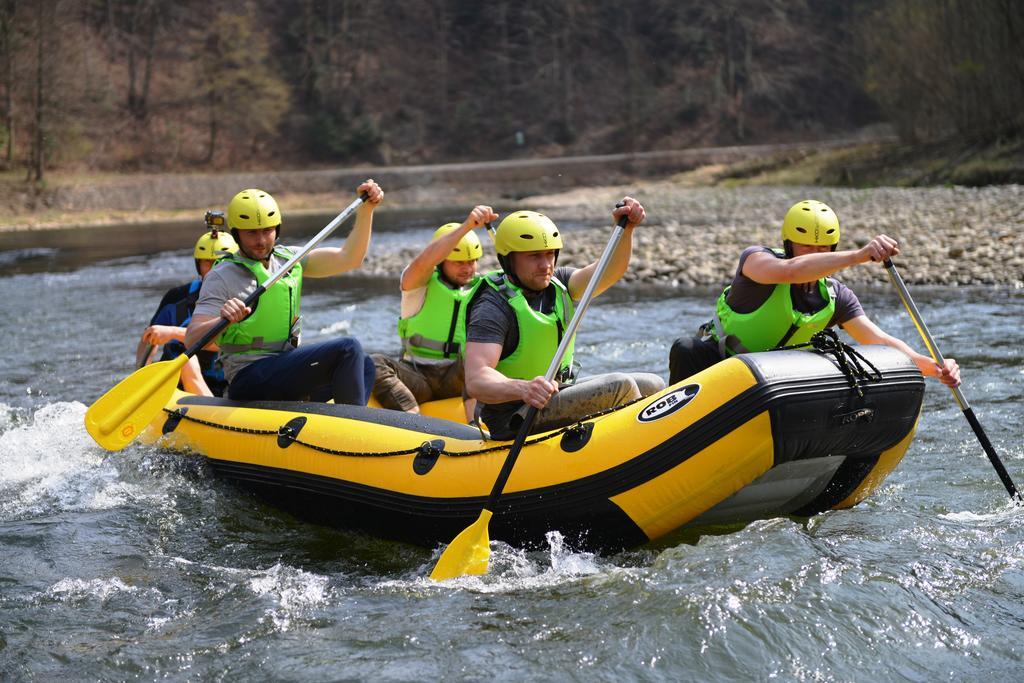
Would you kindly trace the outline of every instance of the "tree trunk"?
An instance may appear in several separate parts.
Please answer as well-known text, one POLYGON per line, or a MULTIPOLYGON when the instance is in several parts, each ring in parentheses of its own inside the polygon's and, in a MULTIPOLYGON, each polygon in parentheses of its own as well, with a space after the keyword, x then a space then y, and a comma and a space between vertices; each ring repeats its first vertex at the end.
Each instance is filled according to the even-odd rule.
POLYGON ((144 57, 145 61, 142 90, 138 105, 136 116, 140 121, 145 121, 148 116, 148 98, 152 76, 159 8, 159 4, 153 6, 152 10, 149 14, 146 48, 144 57))
POLYGON ((217 115, 218 107, 216 103, 218 98, 211 95, 209 107, 209 128, 208 149, 204 164, 211 164, 215 156, 218 129, 217 122, 217 115))
POLYGON ((44 176, 44 129, 45 73, 44 65, 45 53, 45 40, 48 23, 44 16, 44 8, 47 3, 43 0, 38 0, 36 7, 36 49, 37 62, 35 90, 35 106, 34 119, 35 127, 32 145, 31 161, 29 171, 29 181, 38 184, 42 183, 44 176))
POLYGON ((3 43, 4 59, 4 70, 3 75, 4 97, 3 105, 4 117, 3 121, 6 134, 4 154, 5 167, 9 168, 13 161, 13 156, 15 133, 13 90, 15 86, 14 73, 14 35, 13 26, 16 7, 16 0, 4 0, 2 8, 2 26, 0 30, 3 43))
POLYGON ((437 91, 440 95, 438 99, 438 114, 441 120, 442 129, 446 139, 449 135, 451 120, 448 94, 449 64, 450 18, 447 8, 447 0, 438 0, 435 13, 436 31, 438 45, 437 58, 437 66, 438 80, 437 91))

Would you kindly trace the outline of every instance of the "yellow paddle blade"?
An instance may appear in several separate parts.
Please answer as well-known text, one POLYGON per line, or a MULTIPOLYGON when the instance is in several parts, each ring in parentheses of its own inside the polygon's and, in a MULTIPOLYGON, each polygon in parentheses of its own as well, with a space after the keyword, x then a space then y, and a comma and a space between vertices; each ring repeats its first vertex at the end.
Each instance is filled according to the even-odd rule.
POLYGON ((449 545, 442 554, 430 575, 431 580, 442 581, 466 575, 482 575, 488 571, 489 557, 489 543, 488 526, 492 513, 488 509, 483 509, 478 520, 461 532, 449 545))
POLYGON ((178 383, 181 369, 190 357, 183 354, 171 360, 159 362, 141 368, 117 384, 92 404, 85 414, 85 425, 88 432, 100 446, 111 451, 117 451, 128 445, 151 422, 170 399, 178 383))

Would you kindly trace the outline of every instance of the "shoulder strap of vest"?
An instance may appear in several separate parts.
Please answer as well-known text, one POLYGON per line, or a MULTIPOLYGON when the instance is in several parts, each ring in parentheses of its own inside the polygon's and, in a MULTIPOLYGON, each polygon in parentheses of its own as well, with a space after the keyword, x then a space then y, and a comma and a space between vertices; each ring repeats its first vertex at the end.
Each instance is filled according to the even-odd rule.
POLYGON ((457 329, 460 310, 462 303, 461 299, 455 299, 453 303, 453 310, 447 339, 444 345, 443 352, 445 359, 459 354, 459 345, 454 343, 454 339, 457 329))
POLYGON ((495 271, 486 276, 494 288, 508 300, 512 299, 516 296, 521 294, 507 279, 503 271, 495 271))
POLYGON ((190 303, 193 307, 198 301, 202 283, 202 278, 197 278, 191 282, 186 298, 190 303))

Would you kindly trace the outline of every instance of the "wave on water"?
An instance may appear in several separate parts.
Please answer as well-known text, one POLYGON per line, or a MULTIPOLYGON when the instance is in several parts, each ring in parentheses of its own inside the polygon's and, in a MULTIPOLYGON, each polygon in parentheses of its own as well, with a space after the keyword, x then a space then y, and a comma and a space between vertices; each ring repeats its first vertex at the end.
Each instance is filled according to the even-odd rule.
MULTIPOLYGON (((352 325, 351 319, 342 319, 325 327, 321 328, 318 332, 319 335, 329 335, 344 334, 350 332, 352 325)), ((346 312, 348 312, 355 308, 354 306, 345 306, 346 312)))
POLYGON ((84 428, 83 422, 86 406, 78 402, 57 402, 40 407, 30 418, 21 418, 5 404, 0 411, 0 520, 24 519, 66 510, 92 510, 107 509, 123 503, 128 497, 128 485, 122 481, 112 461, 90 438, 84 428))
POLYGON ((429 575, 444 548, 436 549, 428 562, 416 569, 414 578, 384 581, 376 584, 378 588, 393 589, 422 589, 427 588, 447 590, 452 588, 480 593, 505 593, 554 587, 605 574, 610 570, 625 571, 616 565, 613 558, 605 558, 593 553, 578 551, 571 548, 559 531, 549 531, 546 536, 548 546, 546 550, 528 551, 516 548, 499 541, 491 541, 490 570, 482 576, 462 576, 440 583, 430 580, 429 575))

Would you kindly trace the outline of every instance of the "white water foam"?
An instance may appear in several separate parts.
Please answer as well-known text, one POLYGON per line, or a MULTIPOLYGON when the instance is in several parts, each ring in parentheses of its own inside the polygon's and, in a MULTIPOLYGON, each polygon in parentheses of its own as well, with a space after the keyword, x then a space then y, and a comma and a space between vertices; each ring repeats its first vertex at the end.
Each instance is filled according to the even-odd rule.
POLYGON ((71 578, 64 578, 53 585, 45 592, 48 596, 63 602, 74 602, 96 598, 105 600, 118 593, 124 592, 131 593, 137 593, 141 589, 126 584, 118 577, 104 579, 99 578, 87 580, 71 578))
POLYGON ((0 434, 7 431, 13 427, 15 422, 15 411, 8 405, 0 402, 0 434))
POLYGON ((95 445, 84 429, 83 422, 86 406, 77 402, 57 402, 39 408, 25 424, 14 424, 0 435, 0 520, 20 519, 50 513, 56 510, 87 510, 108 509, 122 503, 126 497, 126 487, 109 461, 105 461, 105 452, 95 445))
MULTIPOLYGON (((251 569, 208 564, 171 556, 170 561, 175 564, 196 567, 199 571, 215 577, 207 587, 207 591, 216 594, 218 598, 228 594, 237 587, 243 586, 257 596, 265 598, 272 604, 265 610, 265 618, 271 622, 276 631, 289 631, 293 618, 300 617, 310 609, 330 604, 332 596, 328 577, 283 564, 279 562, 266 569, 251 569)), ((151 624, 157 628, 163 624, 151 624)))
POLYGON ((318 331, 318 335, 329 335, 340 334, 349 332, 352 326, 351 320, 343 319, 322 328, 318 331))
POLYGON ((497 541, 491 541, 490 565, 488 572, 481 576, 463 576, 439 583, 428 578, 443 549, 434 552, 429 562, 417 570, 416 577, 410 580, 398 580, 381 582, 378 586, 382 588, 417 589, 459 589, 482 593, 503 593, 560 586, 607 575, 609 571, 618 572, 630 571, 616 566, 609 560, 603 560, 593 553, 576 551, 569 547, 560 531, 551 531, 546 534, 548 551, 528 552, 497 541))

